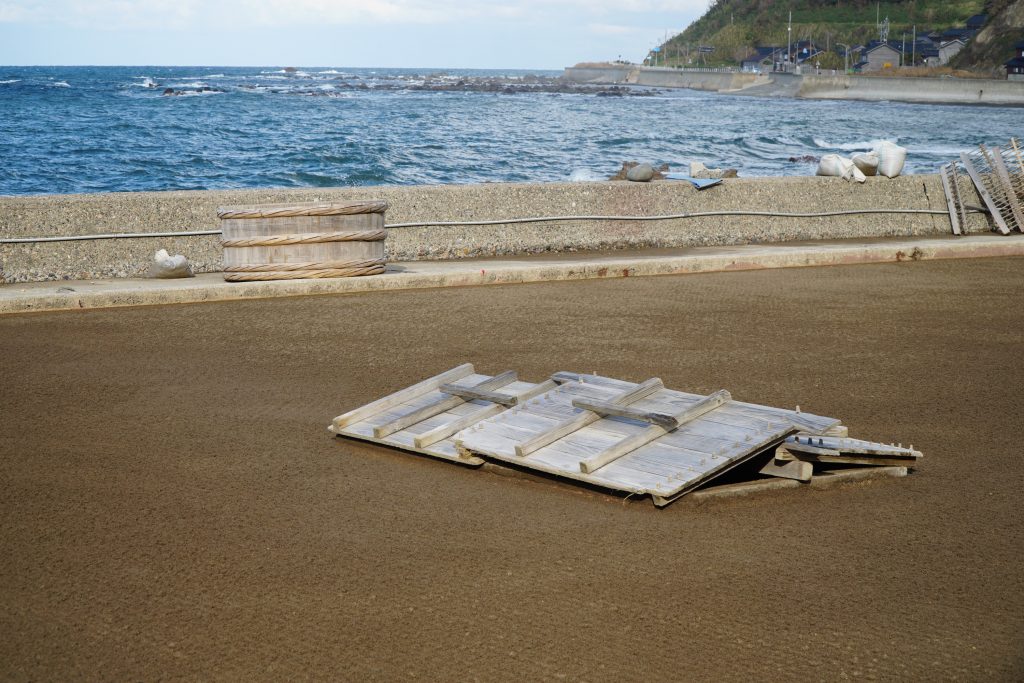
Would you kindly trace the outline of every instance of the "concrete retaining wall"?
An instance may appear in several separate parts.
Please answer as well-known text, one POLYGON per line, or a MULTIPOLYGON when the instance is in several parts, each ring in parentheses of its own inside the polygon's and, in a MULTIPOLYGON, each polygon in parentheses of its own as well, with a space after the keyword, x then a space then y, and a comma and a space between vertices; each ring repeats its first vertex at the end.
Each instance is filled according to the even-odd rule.
POLYGON ((655 87, 684 88, 713 91, 730 91, 772 82, 768 76, 747 73, 709 72, 686 71, 668 68, 650 67, 615 67, 569 67, 564 70, 564 79, 579 83, 610 84, 630 84, 655 87))
POLYGON ((659 87, 683 88, 773 97, 799 97, 811 99, 842 99, 876 101, 888 100, 921 103, 943 103, 1024 106, 1024 81, 946 78, 903 78, 899 77, 788 75, 700 72, 663 68, 633 67, 631 71, 619 66, 611 67, 566 68, 564 77, 575 82, 618 84, 626 83, 659 87))
MULTIPOLYGON (((197 191, 0 197, 0 237, 43 236, 220 229, 216 209, 223 205, 343 200, 376 198, 388 200, 387 224, 417 221, 458 221, 558 215, 659 215, 689 212, 740 210, 806 212, 852 209, 907 208, 946 210, 944 196, 936 174, 895 178, 870 178, 863 186, 834 178, 804 177, 733 179, 699 192, 686 181, 406 186, 284 190, 197 191)), ((652 222, 587 221, 463 227, 404 228, 388 231, 387 252, 390 260, 423 260, 568 251, 722 245, 880 236, 942 235, 951 231, 946 215, 863 215, 831 218, 710 217, 652 222)), ((221 250, 218 236, 176 238, 152 238, 0 245, 0 274, 5 282, 138 276, 159 248, 186 255, 200 273, 221 270, 221 250)), ((984 217, 973 216, 969 228, 974 233, 988 230, 984 217)))
POLYGON ((1008 81, 982 79, 912 78, 853 76, 803 76, 798 97, 820 99, 889 100, 924 103, 947 103, 1024 106, 1024 83, 1008 81))
POLYGON ((626 83, 629 75, 635 71, 635 67, 571 67, 565 69, 564 77, 571 81, 578 83, 617 84, 626 83))

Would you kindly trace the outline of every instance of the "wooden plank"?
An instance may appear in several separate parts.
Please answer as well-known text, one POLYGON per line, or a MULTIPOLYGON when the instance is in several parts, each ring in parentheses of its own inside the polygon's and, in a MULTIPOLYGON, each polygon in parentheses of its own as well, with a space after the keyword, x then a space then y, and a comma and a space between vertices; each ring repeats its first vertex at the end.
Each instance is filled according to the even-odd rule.
POLYGON ((798 481, 808 481, 812 478, 813 468, 813 463, 799 460, 779 461, 772 459, 759 470, 760 474, 776 477, 799 480, 798 481))
POLYGON ((960 156, 966 170, 974 183, 976 189, 989 211, 998 229, 1002 234, 1006 235, 1010 234, 1010 230, 1007 225, 997 205, 986 188, 981 177, 970 158, 966 152, 961 152, 960 156))
POLYGON ((586 459, 581 460, 579 464, 580 471, 589 474, 628 453, 666 434, 681 425, 694 420, 731 400, 731 396, 727 390, 720 390, 694 405, 682 411, 671 416, 673 425, 670 429, 654 424, 635 435, 625 438, 608 448, 586 459))
POLYGON ((576 399, 571 402, 574 407, 596 413, 603 417, 613 415, 661 426, 667 430, 675 429, 675 421, 672 415, 663 413, 658 413, 615 404, 609 401, 586 399, 576 399))
POLYGON ((952 164, 946 164, 940 170, 940 177, 945 197, 950 218, 952 231, 954 235, 961 235, 962 233, 958 213, 956 207, 957 198, 952 187, 952 183, 956 181, 951 179, 946 175, 953 173, 949 170, 952 164))
POLYGON ((467 363, 430 378, 336 417, 333 421, 334 429, 341 429, 355 422, 361 421, 370 416, 393 407, 434 390, 443 384, 463 378, 474 373, 473 365, 467 363))
POLYGON ((483 420, 505 410, 504 406, 492 404, 434 429, 414 438, 414 443, 417 448, 425 448, 483 420))
MULTIPOLYGON (((600 419, 600 415, 589 411, 584 411, 578 415, 557 425, 551 429, 515 446, 515 452, 518 457, 524 457, 600 419)), ((652 378, 615 396, 611 401, 625 405, 645 397, 662 389, 663 385, 660 379, 652 378)), ((560 381, 555 374, 551 377, 553 381, 560 381)))
POLYGON ((792 451, 787 447, 781 446, 776 449, 775 457, 777 461, 800 461, 808 463, 869 465, 874 466, 914 466, 918 461, 914 458, 904 458, 867 456, 859 454, 820 454, 798 451, 792 451))
MULTIPOLYGON (((375 438, 383 438, 423 420, 448 410, 465 401, 466 397, 448 395, 442 393, 441 397, 426 405, 405 413, 398 417, 384 424, 374 427, 374 434, 375 438)), ((507 371, 498 375, 474 385, 474 389, 485 391, 512 383, 518 378, 514 371, 507 371)), ((437 389, 442 391, 444 387, 454 385, 443 384, 437 389)))
POLYGON ((825 436, 811 436, 804 434, 797 434, 786 439, 786 448, 799 448, 810 446, 845 453, 850 453, 896 457, 920 458, 924 455, 919 451, 914 450, 912 446, 906 447, 856 439, 825 436))
POLYGON ((787 441, 784 445, 787 452, 796 453, 796 452, 805 453, 811 455, 818 455, 839 456, 840 452, 837 450, 816 446, 804 443, 792 443, 787 441))
POLYGON ((823 435, 841 437, 847 437, 849 433, 848 429, 845 425, 837 424, 824 431, 820 432, 823 435))
POLYGON ((451 384, 444 384, 439 389, 441 392, 464 400, 481 400, 509 407, 517 405, 519 400, 517 397, 508 394, 471 387, 467 387, 451 384))

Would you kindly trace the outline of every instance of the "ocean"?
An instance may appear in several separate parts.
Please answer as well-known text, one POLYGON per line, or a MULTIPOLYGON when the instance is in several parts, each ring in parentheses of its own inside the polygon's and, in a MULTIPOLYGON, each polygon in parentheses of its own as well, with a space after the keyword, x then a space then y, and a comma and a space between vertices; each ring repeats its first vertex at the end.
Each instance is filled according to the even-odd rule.
POLYGON ((927 173, 979 143, 1002 144, 1021 132, 1021 108, 756 98, 679 90, 647 90, 643 96, 611 96, 606 92, 553 92, 549 80, 561 72, 251 67, 0 67, 0 195, 128 191, 588 180, 604 179, 618 171, 623 161, 648 161, 686 172, 692 160, 714 167, 736 168, 741 176, 810 175, 816 170, 815 157, 834 152, 852 154, 887 139, 910 149, 905 173, 927 173))

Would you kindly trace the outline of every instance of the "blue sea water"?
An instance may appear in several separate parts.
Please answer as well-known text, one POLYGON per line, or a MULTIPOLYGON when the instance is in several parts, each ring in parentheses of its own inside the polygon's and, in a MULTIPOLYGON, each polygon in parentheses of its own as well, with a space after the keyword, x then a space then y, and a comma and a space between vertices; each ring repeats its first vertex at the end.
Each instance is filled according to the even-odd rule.
POLYGON ((814 174, 815 163, 789 158, 869 150, 879 139, 891 140, 910 149, 906 172, 929 172, 977 143, 1001 144, 1021 132, 1022 109, 1014 108, 770 99, 666 89, 647 97, 603 97, 592 94, 537 92, 438 92, 416 90, 428 76, 435 81, 498 77, 557 76, 556 72, 428 70, 250 67, 0 67, 0 195, 121 191, 600 179, 616 172, 624 160, 647 160, 685 172, 690 161, 738 169, 741 176, 814 174), (167 87, 181 94, 165 96, 167 87))

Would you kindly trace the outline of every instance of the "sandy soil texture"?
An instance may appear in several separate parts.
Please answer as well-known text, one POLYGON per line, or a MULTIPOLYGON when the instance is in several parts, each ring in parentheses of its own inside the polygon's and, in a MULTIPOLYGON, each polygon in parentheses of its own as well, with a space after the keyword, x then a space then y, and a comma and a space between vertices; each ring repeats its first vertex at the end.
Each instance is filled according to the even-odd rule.
POLYGON ((16 680, 224 679, 631 680, 1020 680, 1024 675, 1024 545, 1021 386, 1024 379, 1024 259, 899 264, 423 291, 2 317, 0 328, 0 677, 16 680), (467 360, 488 373, 512 368, 533 380, 558 370, 594 371, 635 381, 658 375, 671 387, 700 392, 728 388, 736 398, 839 416, 861 438, 914 443, 927 457, 912 477, 824 491, 798 490, 664 510, 564 483, 509 478, 331 436, 325 428, 334 415, 467 360))

